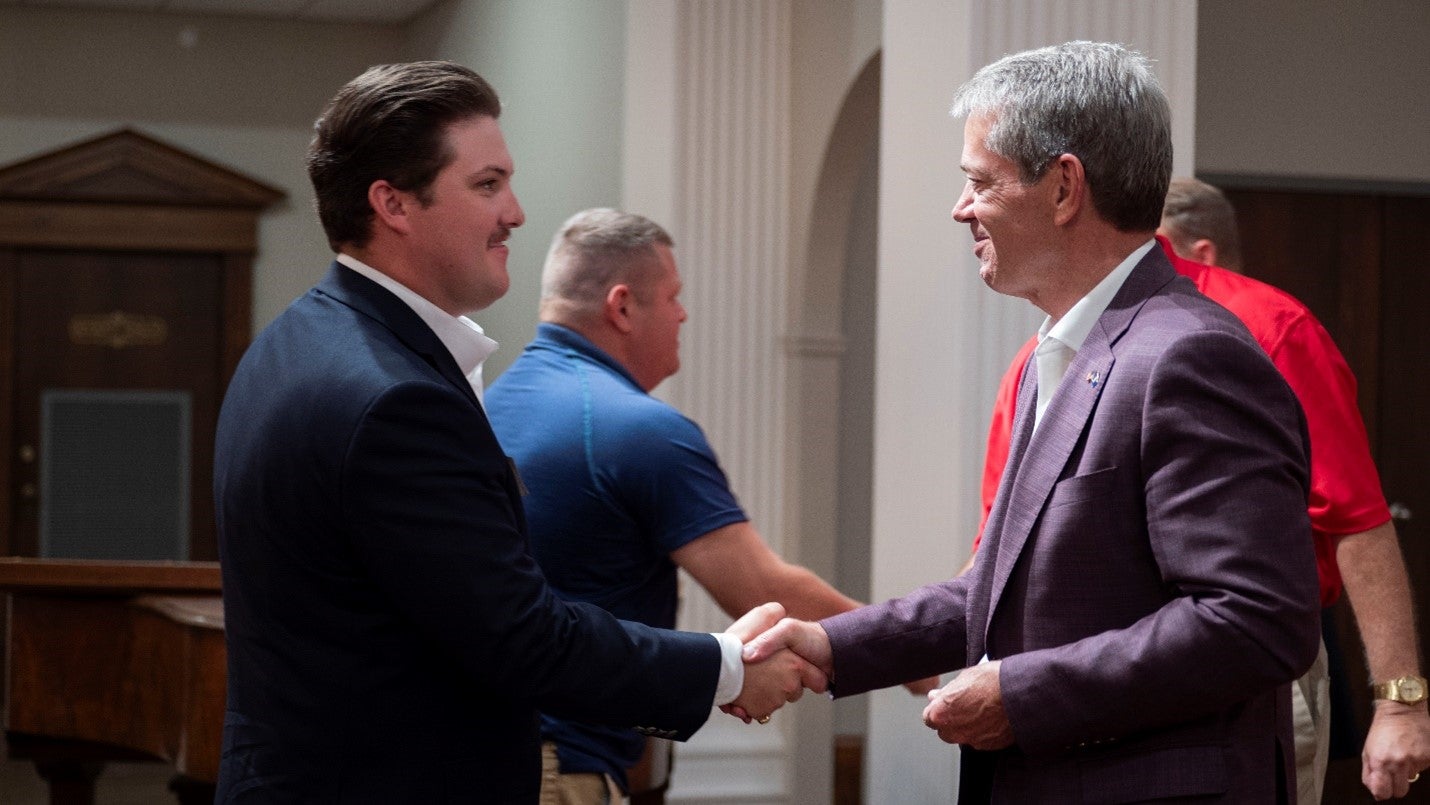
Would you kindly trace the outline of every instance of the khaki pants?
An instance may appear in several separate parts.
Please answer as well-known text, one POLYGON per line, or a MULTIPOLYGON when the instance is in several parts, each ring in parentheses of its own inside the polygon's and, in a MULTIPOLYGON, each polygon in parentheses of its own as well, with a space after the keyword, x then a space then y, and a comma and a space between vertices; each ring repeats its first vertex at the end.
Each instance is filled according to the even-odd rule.
POLYGON ((1297 804, 1302 805, 1320 805, 1328 760, 1330 720, 1329 685, 1326 647, 1322 642, 1316 661, 1304 676, 1292 685, 1292 713, 1296 760, 1297 804))
POLYGON ((622 802, 624 798, 616 783, 605 775, 593 773, 565 774, 560 773, 555 744, 549 741, 542 744, 542 777, 539 801, 540 805, 608 805, 622 802))

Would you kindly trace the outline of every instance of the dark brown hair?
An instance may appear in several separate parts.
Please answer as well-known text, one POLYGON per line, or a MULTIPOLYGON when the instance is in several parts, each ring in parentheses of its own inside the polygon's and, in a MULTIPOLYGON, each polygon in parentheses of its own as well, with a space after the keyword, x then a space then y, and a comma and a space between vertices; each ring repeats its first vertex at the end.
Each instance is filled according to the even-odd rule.
POLYGON ((428 202, 431 182, 453 158, 445 136, 450 124, 480 116, 498 118, 501 106, 496 91, 474 71, 449 61, 427 61, 374 66, 344 86, 329 102, 315 124, 315 134, 308 151, 307 166, 321 222, 334 251, 344 244, 363 247, 370 237, 373 214, 367 195, 372 182, 384 179, 400 190, 415 193, 424 204, 428 202))

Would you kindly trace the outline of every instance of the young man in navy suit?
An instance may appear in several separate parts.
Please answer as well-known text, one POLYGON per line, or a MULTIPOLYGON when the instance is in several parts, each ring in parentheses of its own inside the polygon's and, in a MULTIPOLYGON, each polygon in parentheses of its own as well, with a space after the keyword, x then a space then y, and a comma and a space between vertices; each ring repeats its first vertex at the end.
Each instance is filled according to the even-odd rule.
POLYGON ((735 705, 760 718, 799 696, 801 682, 821 689, 823 676, 791 653, 765 664, 741 665, 740 641, 778 617, 779 605, 763 606, 721 636, 686 634, 622 622, 591 605, 563 603, 553 595, 528 551, 519 480, 489 426, 473 383, 493 344, 462 315, 485 308, 508 290, 506 238, 525 219, 512 189, 513 165, 497 121, 497 93, 475 73, 449 62, 425 62, 374 67, 341 89, 320 117, 307 160, 322 222, 337 258, 326 277, 262 331, 242 360, 225 398, 216 439, 215 486, 226 614, 229 686, 218 801, 256 803, 536 802, 541 774, 537 711, 639 729, 644 733, 685 740, 705 721, 713 705, 735 705))

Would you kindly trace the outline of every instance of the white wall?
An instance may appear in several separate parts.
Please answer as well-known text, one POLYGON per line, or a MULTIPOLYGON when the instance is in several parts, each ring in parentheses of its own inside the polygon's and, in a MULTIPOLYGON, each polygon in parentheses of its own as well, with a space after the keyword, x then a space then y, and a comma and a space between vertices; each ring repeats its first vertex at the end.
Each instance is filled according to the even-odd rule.
POLYGON ((260 247, 255 265, 253 326, 256 332, 322 276, 332 256, 315 215, 303 161, 313 121, 338 88, 370 65, 407 59, 448 58, 472 67, 494 83, 504 102, 503 126, 517 165, 516 188, 528 215, 527 225, 513 236, 510 295, 477 318, 503 346, 489 363, 488 380, 513 360, 535 329, 540 267, 549 239, 561 221, 582 207, 620 204, 624 0, 497 0, 447 0, 405 26, 277 21, 223 16, 93 11, 0 6, 0 165, 124 126, 131 126, 288 192, 288 199, 260 218, 260 247), (192 48, 180 43, 185 32, 194 39, 192 48))
POLYGON ((1201 173, 1430 183, 1430 2, 1412 0, 1200 0, 1198 18, 1197 170, 1201 173))

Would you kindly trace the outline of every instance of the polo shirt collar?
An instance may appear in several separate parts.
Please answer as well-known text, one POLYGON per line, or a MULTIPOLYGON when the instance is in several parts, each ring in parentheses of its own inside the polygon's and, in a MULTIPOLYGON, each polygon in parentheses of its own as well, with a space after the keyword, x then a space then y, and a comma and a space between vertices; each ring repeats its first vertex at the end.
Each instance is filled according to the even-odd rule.
POLYGON ((577 331, 562 325, 549 322, 543 322, 538 325, 536 338, 532 346, 547 342, 557 348, 563 348, 577 353, 606 367, 629 382, 636 389, 646 393, 626 367, 577 331))

